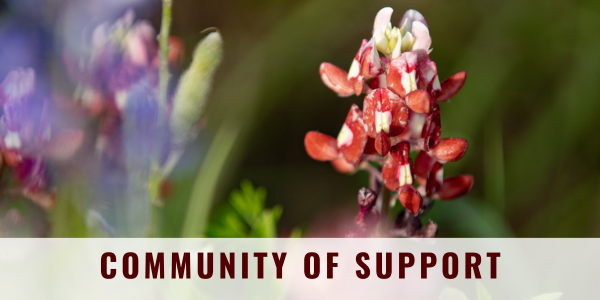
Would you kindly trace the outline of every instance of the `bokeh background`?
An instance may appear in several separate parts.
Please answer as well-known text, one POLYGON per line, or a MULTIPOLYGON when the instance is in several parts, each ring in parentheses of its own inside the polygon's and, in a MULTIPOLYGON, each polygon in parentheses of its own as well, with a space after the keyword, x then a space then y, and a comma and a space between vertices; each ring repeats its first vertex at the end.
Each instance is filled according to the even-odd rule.
MULTIPOLYGON (((320 63, 326 61, 347 69, 363 38, 370 38, 373 19, 380 8, 390 6, 396 9, 391 21, 399 22, 404 10, 417 9, 426 17, 433 41, 431 58, 436 62, 442 80, 459 71, 466 70, 469 76, 463 90, 448 103, 441 104, 443 137, 464 137, 471 143, 462 161, 445 165, 446 177, 471 172, 475 177, 475 184, 470 194, 454 201, 437 203, 427 217, 438 223, 441 237, 600 237, 600 136, 598 128, 600 107, 600 1, 523 0, 491 1, 467 0, 441 1, 304 0, 210 1, 174 0, 172 33, 185 41, 189 63, 191 51, 207 27, 218 27, 224 38, 224 59, 215 79, 202 134, 173 175, 173 194, 166 200, 163 236, 177 236, 198 166, 202 163, 210 177, 201 183, 204 196, 213 200, 212 213, 218 212, 230 193, 244 178, 267 189, 267 206, 280 205, 283 209, 278 231, 280 236, 288 236, 293 228, 300 226, 307 236, 342 236, 358 210, 356 195, 359 188, 367 185, 368 174, 343 175, 336 173, 329 164, 311 160, 305 152, 303 142, 306 131, 315 130, 336 136, 352 103, 362 104, 361 97, 339 98, 322 84, 318 72, 320 63)), ((70 89, 59 66, 61 49, 69 32, 83 31, 85 22, 98 22, 119 16, 129 7, 134 7, 139 17, 151 19, 156 29, 160 23, 160 1, 127 0, 123 1, 13 0, 2 2, 0 18, 0 78, 16 66, 31 66, 55 88, 70 89)))

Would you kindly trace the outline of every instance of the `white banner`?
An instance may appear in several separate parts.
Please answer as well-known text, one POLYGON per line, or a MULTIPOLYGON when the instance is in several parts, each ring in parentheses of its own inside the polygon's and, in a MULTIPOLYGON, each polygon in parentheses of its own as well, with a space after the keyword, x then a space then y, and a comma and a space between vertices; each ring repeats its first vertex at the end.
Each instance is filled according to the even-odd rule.
POLYGON ((328 299, 442 299, 446 300, 471 299, 549 300, 556 299, 598 299, 600 239, 0 239, 0 299, 128 299, 237 299, 328 299))

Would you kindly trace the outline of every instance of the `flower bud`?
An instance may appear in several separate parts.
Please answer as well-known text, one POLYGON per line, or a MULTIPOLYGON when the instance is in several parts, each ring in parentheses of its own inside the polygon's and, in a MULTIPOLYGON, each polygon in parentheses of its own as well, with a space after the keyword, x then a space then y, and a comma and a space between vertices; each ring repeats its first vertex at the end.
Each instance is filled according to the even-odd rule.
POLYGON ((439 139, 441 135, 441 122, 439 106, 435 105, 433 108, 433 111, 429 116, 427 120, 422 129, 421 136, 424 140, 424 150, 427 151, 436 144, 437 144, 439 139))
POLYGON ((358 197, 358 204, 362 207, 368 209, 374 206, 377 198, 377 193, 372 190, 363 187, 359 190, 358 197))
POLYGON ((348 79, 348 73, 332 64, 324 62, 321 65, 319 70, 321 78, 324 84, 329 88, 338 94, 339 97, 347 97, 352 95, 355 93, 352 85, 348 79))
POLYGON ((403 206, 414 214, 417 214, 419 210, 423 204, 423 199, 422 197, 413 185, 407 185, 401 186, 399 196, 399 200, 403 206))
POLYGON ((429 172, 433 166, 436 162, 436 160, 423 151, 420 151, 415 160, 415 174, 420 185, 425 185, 426 183, 429 172))
POLYGON ((172 115, 170 119, 170 127, 172 131, 174 143, 179 144, 186 142, 191 136, 194 126, 201 118, 206 98, 210 89, 214 73, 221 60, 222 54, 222 40, 221 35, 217 32, 213 32, 208 35, 199 43, 194 52, 192 63, 186 72, 182 75, 173 102, 172 115))
POLYGON ((386 186, 389 190, 395 191, 399 189, 399 178, 398 174, 399 168, 399 162, 396 155, 392 154, 397 152, 397 145, 391 148, 392 155, 388 156, 385 163, 382 168, 382 175, 384 182, 386 186))
POLYGON ((417 55, 413 52, 405 52, 397 59, 390 62, 387 72, 387 81, 388 89, 400 96, 402 98, 406 97, 407 94, 417 89, 416 71, 417 65, 417 55))
POLYGON ((431 44, 431 39, 428 28, 426 25, 418 21, 414 21, 412 24, 411 32, 414 39, 413 46, 412 44, 411 51, 414 52, 418 57, 420 59, 427 55, 431 52, 430 48, 431 44))
POLYGON ((406 95, 406 103, 410 109, 417 113, 429 113, 430 109, 430 98, 428 93, 423 90, 416 90, 406 95))
POLYGON ((440 102, 446 101, 455 96, 460 90, 463 86, 466 80, 467 75, 467 71, 462 71, 453 75, 441 83, 441 91, 438 96, 437 101, 440 102))
POLYGON ((364 46, 363 52, 361 55, 361 60, 360 64, 362 77, 366 80, 377 77, 384 72, 383 66, 377 50, 375 47, 375 40, 373 39, 364 46))
POLYGON ((352 62, 350 69, 348 73, 348 79, 352 86, 357 96, 361 94, 363 90, 364 80, 361 70, 361 65, 363 50, 368 42, 366 39, 363 39, 361 46, 352 62))
POLYGON ((413 31, 412 30, 412 26, 413 22, 418 21, 422 23, 427 27, 427 23, 423 15, 418 11, 413 9, 408 9, 404 14, 400 22, 400 26, 404 27, 407 32, 413 31))
POLYGON ((435 157, 435 158, 443 163, 447 162, 456 161, 462 158, 466 152, 468 147, 468 143, 465 139, 459 138, 442 138, 438 142, 430 151, 431 156, 435 157))
POLYGON ((306 134, 304 142, 306 150, 309 156, 314 159, 320 161, 330 161, 335 159, 339 157, 339 151, 337 147, 337 143, 336 139, 332 137, 322 133, 314 131, 311 131, 306 134))
POLYGON ((390 139, 388 135, 385 131, 380 131, 382 132, 379 132, 375 140, 375 147, 377 151, 380 155, 385 156, 389 152, 391 147, 391 143, 390 139))
POLYGON ((352 164, 357 164, 364 150, 367 140, 367 135, 363 118, 363 114, 355 103, 353 104, 348 114, 344 124, 337 138, 337 146, 341 151, 348 162, 352 164))
POLYGON ((377 224, 379 213, 373 209, 377 198, 377 193, 369 189, 365 188, 360 188, 358 195, 358 201, 360 208, 359 213, 355 219, 355 223, 362 226, 372 227, 377 224))
POLYGON ((443 166, 440 162, 435 162, 430 171, 427 178, 426 187, 426 195, 429 196, 433 195, 441 186, 443 182, 443 166))
POLYGON ((434 198, 442 200, 449 200, 457 198, 466 195, 471 189, 474 183, 474 179, 472 175, 463 175, 455 177, 449 178, 444 180, 443 183, 434 196, 434 198))
POLYGON ((441 91, 441 87, 435 62, 431 61, 430 56, 426 56, 420 60, 417 72, 418 88, 426 91, 434 98, 430 100, 436 101, 434 100, 441 91))

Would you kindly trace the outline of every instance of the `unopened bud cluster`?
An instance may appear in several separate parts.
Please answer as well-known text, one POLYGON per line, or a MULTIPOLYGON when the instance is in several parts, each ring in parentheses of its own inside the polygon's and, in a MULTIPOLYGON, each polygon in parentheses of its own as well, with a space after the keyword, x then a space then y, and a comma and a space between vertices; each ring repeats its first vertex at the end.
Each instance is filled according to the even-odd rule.
MULTIPOLYGON (((393 10, 387 7, 380 10, 375 19, 372 38, 363 40, 348 72, 328 63, 321 63, 320 76, 325 85, 342 97, 365 94, 362 110, 356 105, 352 105, 337 138, 315 131, 308 132, 305 138, 306 151, 315 160, 331 162, 335 169, 342 173, 352 173, 361 169, 369 171, 378 184, 371 185, 371 190, 359 192, 360 211, 355 223, 363 230, 376 227, 364 221, 368 219, 379 218, 379 212, 373 209, 373 204, 365 205, 366 194, 376 198, 383 188, 398 192, 395 198, 407 209, 408 216, 403 212, 399 218, 406 225, 407 218, 418 221, 418 226, 411 221, 411 227, 421 229, 420 217, 429 206, 432 200, 450 200, 464 195, 469 192, 473 184, 473 178, 470 174, 446 179, 443 175, 443 165, 448 162, 460 160, 464 155, 468 147, 467 141, 461 138, 441 138, 440 103, 448 101, 462 88, 466 78, 466 72, 460 72, 440 83, 436 64, 430 58, 431 37, 424 17, 416 10, 407 10, 397 28, 390 21, 393 10), (410 155, 412 151, 417 153, 414 162, 410 155)), ((431 232, 426 234, 417 230, 403 230, 407 236, 432 236, 431 232)), ((428 224, 426 228, 430 229, 438 226, 428 224)), ((379 201, 389 201, 382 199, 380 194, 379 201)))

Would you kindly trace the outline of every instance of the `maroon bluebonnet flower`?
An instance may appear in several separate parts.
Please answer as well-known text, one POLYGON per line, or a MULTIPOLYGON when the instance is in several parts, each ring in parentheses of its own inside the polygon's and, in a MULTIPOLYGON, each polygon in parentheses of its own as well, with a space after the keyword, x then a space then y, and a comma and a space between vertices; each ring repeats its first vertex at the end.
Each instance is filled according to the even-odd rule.
MULTIPOLYGON (((467 141, 461 138, 441 138, 440 102, 445 102, 456 94, 463 86, 466 78, 466 72, 460 72, 440 83, 436 64, 430 58, 432 40, 424 17, 418 11, 410 10, 405 13, 398 27, 394 27, 390 21, 393 9, 384 7, 375 18, 372 38, 363 40, 348 72, 328 63, 322 63, 319 71, 323 83, 341 97, 364 94, 363 111, 353 104, 337 139, 315 131, 309 132, 305 138, 305 146, 308 154, 316 160, 331 161, 333 166, 342 173, 351 173, 357 170, 366 170, 371 173, 371 193, 379 196, 380 201, 388 201, 382 198, 381 187, 398 192, 398 200, 411 214, 411 226, 421 229, 420 220, 418 227, 414 223, 429 206, 433 199, 448 200, 467 194, 473 184, 473 176, 465 175, 447 179, 443 179, 443 164, 458 160, 464 156, 468 147, 467 141), (411 151, 419 152, 414 165, 410 156, 411 151)), ((362 205, 356 221, 364 230, 364 220, 367 209, 362 205)), ((404 231, 426 236, 438 230, 434 223, 426 228, 436 228, 427 234, 413 230, 404 231)))

